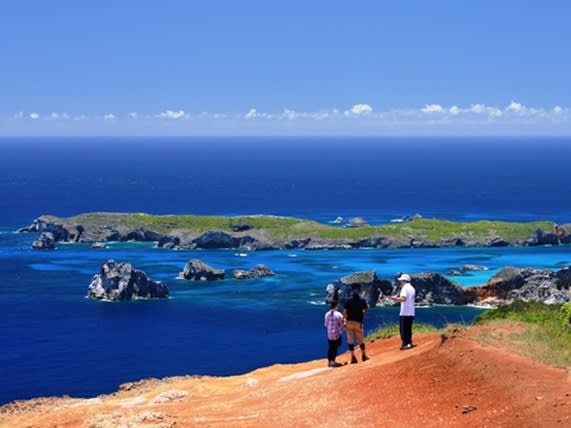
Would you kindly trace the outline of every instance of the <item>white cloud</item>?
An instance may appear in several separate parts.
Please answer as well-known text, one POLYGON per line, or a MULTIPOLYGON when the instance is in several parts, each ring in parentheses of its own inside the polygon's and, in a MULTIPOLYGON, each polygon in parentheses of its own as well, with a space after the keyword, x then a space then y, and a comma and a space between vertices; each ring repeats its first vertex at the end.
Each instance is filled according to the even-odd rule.
MULTIPOLYGON (((251 108, 245 112, 205 112, 187 113, 183 110, 167 110, 157 114, 130 112, 123 116, 111 113, 88 116, 84 114, 76 113, 69 115, 63 112, 39 113, 24 110, 13 114, 13 120, 20 120, 19 124, 14 121, 12 126, 25 126, 26 122, 36 121, 54 132, 60 132, 64 127, 56 126, 56 122, 64 123, 66 119, 71 131, 75 125, 80 130, 80 124, 72 125, 72 121, 105 121, 114 123, 118 133, 123 132, 122 124, 131 131, 136 124, 154 125, 156 129, 176 133, 193 132, 197 129, 204 134, 222 132, 265 132, 278 134, 285 133, 332 134, 341 132, 368 135, 405 132, 420 133, 427 131, 427 135, 437 132, 449 133, 458 132, 492 133, 496 131, 513 130, 524 133, 534 128, 539 133, 546 128, 550 133, 552 125, 557 132, 571 132, 571 109, 564 105, 537 107, 528 107, 514 100, 499 107, 482 103, 466 104, 426 104, 421 108, 395 108, 377 112, 368 104, 355 104, 346 110, 341 110, 334 108, 317 111, 306 111, 287 108, 271 112, 266 112, 251 108), (172 122, 169 127, 159 124, 163 119, 172 122), (188 120, 192 120, 194 125, 190 130, 188 120)), ((81 127, 88 128, 87 122, 81 127)))
POLYGON ((171 119, 175 120, 185 118, 186 116, 184 110, 172 111, 174 110, 167 110, 157 115, 158 118, 167 119, 171 119))
POLYGON ((444 112, 444 108, 441 105, 437 104, 425 104, 425 106, 420 110, 424 113, 430 114, 431 113, 440 113, 444 112))
POLYGON ((327 118, 331 115, 328 111, 312 112, 301 112, 289 109, 284 109, 280 116, 281 119, 295 120, 296 119, 305 119, 322 120, 327 118))
POLYGON ((469 110, 473 113, 478 114, 484 113, 486 110, 486 106, 483 104, 472 104, 469 110))
POLYGON ((61 120, 68 119, 70 118, 68 114, 64 112, 52 112, 49 117, 50 120, 61 120))
POLYGON ((248 120, 255 119, 271 119, 282 118, 282 115, 278 115, 269 113, 259 112, 255 108, 251 108, 243 117, 248 120))
POLYGON ((519 113, 523 112, 527 109, 522 104, 518 102, 512 101, 509 106, 506 107, 506 111, 514 112, 519 113))
POLYGON ((491 107, 484 104, 472 104, 469 109, 468 111, 471 113, 478 114, 486 114, 493 117, 498 117, 502 116, 502 112, 499 108, 495 107, 491 107))
POLYGON ((368 114, 372 112, 373 108, 368 104, 354 104, 350 111, 353 115, 359 115, 368 114))
POLYGON ((373 107, 372 107, 368 104, 356 104, 350 109, 352 110, 345 110, 344 114, 346 115, 344 116, 359 116, 371 114, 373 111, 373 107))
POLYGON ((284 109, 282 116, 290 120, 292 120, 296 119, 297 115, 297 114, 294 110, 284 109))

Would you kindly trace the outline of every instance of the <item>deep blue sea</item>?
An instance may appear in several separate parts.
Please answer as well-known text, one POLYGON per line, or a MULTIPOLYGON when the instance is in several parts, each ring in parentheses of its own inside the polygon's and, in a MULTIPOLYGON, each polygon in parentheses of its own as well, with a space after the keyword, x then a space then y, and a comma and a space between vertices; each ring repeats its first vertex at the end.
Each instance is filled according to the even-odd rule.
MULTIPOLYGON (((0 404, 17 399, 49 395, 90 396, 114 391, 120 383, 144 378, 191 374, 223 375, 241 373, 266 365, 324 358, 327 343, 322 325, 324 290, 328 282, 355 271, 375 269, 381 277, 392 278, 395 272, 446 271, 467 263, 484 265, 490 270, 454 278, 467 287, 483 283, 504 265, 527 266, 556 269, 571 263, 570 247, 312 251, 280 251, 250 252, 244 258, 233 251, 170 251, 139 243, 115 243, 105 250, 95 250, 86 245, 59 245, 55 251, 32 251, 33 235, 12 233, 41 214, 68 216, 89 211, 207 214, 277 214, 311 218, 324 222, 340 217, 362 216, 374 224, 413 214, 464 221, 491 219, 522 221, 542 219, 571 224, 571 198, 567 197, 571 178, 571 139, 517 138, 296 138, 0 138, 0 404), (85 299, 87 287, 100 265, 109 258, 128 262, 169 285, 172 297, 167 300, 106 303, 85 299), (187 261, 195 256, 220 269, 249 268, 262 262, 278 273, 275 277, 255 280, 191 283, 175 279, 187 261)), ((442 325, 448 322, 469 322, 482 310, 475 308, 437 307, 417 309, 417 321, 442 325)), ((366 330, 397 321, 397 308, 372 308, 366 319, 366 330)))

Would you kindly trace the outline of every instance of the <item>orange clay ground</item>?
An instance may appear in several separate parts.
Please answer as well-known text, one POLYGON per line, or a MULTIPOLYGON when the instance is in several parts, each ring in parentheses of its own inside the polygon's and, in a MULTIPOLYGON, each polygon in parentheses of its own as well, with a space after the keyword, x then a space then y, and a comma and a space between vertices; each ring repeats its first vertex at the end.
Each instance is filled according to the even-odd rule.
MULTIPOLYGON (((472 338, 476 330, 472 328, 443 341, 440 334, 416 335, 417 346, 411 350, 399 351, 399 339, 393 338, 368 344, 369 361, 333 369, 326 368, 326 359, 291 365, 275 365, 240 376, 224 377, 179 377, 126 384, 116 393, 91 399, 49 398, 15 402, 0 408, 0 427, 24 427, 273 427, 467 427, 571 427, 571 375, 568 371, 547 366, 507 350, 481 345, 472 338)), ((337 359, 342 362, 349 360, 346 353, 337 359)))

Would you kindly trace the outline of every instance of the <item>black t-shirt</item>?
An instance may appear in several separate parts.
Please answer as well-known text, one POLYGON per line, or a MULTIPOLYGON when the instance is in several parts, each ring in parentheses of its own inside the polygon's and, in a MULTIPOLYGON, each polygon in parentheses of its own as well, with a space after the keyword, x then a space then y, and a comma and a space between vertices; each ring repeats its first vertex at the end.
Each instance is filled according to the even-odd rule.
POLYGON ((347 321, 355 321, 361 323, 363 322, 363 311, 368 308, 367 302, 363 299, 358 296, 359 295, 355 295, 345 303, 345 309, 347 312, 347 321))

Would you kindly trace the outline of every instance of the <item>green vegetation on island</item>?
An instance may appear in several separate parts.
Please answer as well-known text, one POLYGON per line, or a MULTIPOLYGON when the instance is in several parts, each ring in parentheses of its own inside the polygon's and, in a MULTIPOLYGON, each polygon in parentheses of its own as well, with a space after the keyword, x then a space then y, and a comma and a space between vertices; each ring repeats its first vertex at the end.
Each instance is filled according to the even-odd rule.
POLYGON ((456 222, 448 220, 416 218, 406 222, 376 225, 363 225, 359 227, 345 227, 320 223, 313 220, 267 215, 235 216, 153 215, 142 213, 100 213, 83 214, 63 219, 48 215, 40 217, 44 222, 62 224, 67 227, 80 224, 86 231, 108 229, 127 231, 143 229, 162 235, 182 235, 195 237, 208 231, 216 231, 232 234, 241 233, 269 241, 284 242, 310 238, 315 241, 355 242, 362 240, 375 240, 400 241, 391 246, 406 246, 412 241, 416 241, 420 246, 443 245, 487 245, 493 242, 499 245, 524 244, 538 229, 554 237, 555 223, 548 221, 539 221, 524 223, 497 221, 456 222), (453 242, 461 239, 459 244, 453 242))

